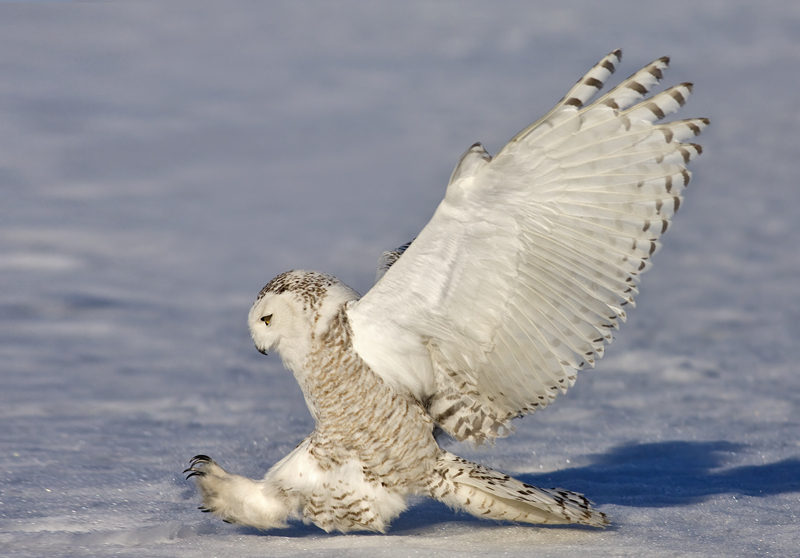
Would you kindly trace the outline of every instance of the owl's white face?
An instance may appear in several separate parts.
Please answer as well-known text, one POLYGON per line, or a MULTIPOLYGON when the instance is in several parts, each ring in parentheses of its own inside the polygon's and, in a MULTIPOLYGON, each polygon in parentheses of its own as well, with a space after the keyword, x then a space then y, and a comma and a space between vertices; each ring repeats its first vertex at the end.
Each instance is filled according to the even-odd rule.
POLYGON ((302 335, 303 331, 308 332, 308 319, 303 315, 302 306, 296 298, 290 293, 277 294, 268 293, 253 305, 248 318, 248 322, 252 338, 258 351, 265 354, 271 351, 280 350, 281 341, 287 338, 298 340, 302 335), (306 328, 299 327, 302 323, 306 328))
POLYGON ((336 278, 322 273, 306 271, 290 271, 277 276, 264 287, 249 313, 248 323, 256 348, 264 354, 276 350, 289 368, 293 369, 302 362, 309 353, 313 337, 328 327, 330 320, 346 301, 358 298, 358 294, 336 278))

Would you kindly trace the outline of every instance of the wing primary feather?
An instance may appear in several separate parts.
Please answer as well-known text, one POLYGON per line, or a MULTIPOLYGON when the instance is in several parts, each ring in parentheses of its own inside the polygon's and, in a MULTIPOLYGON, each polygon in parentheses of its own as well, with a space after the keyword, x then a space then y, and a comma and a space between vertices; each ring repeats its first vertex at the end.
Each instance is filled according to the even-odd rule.
POLYGON ((670 57, 661 57, 630 76, 596 101, 594 105, 604 105, 616 111, 622 111, 641 100, 663 77, 663 72, 669 67, 670 57))
POLYGON ((602 87, 607 78, 611 76, 616 70, 616 65, 620 63, 622 56, 622 49, 617 49, 606 55, 603 59, 590 69, 562 99, 557 105, 541 118, 521 131, 510 140, 507 146, 517 142, 563 107, 574 107, 576 110, 586 104, 602 87))
POLYGON ((693 89, 692 83, 684 83, 672 87, 627 110, 619 116, 630 119, 639 119, 649 122, 654 122, 662 119, 680 109, 685 104, 693 89))

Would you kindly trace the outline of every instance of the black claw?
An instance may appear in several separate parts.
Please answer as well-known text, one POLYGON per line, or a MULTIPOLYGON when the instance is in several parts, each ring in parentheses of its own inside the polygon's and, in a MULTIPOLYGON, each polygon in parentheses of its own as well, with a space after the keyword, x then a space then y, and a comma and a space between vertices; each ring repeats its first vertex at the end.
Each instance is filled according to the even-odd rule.
POLYGON ((213 460, 209 457, 203 454, 200 454, 193 457, 190 461, 190 467, 183 471, 184 474, 191 473, 185 478, 189 478, 193 476, 200 475, 200 476, 205 475, 205 472, 201 470, 195 468, 197 465, 202 464, 213 463, 213 460))
POLYGON ((191 473, 187 475, 186 479, 188 480, 190 478, 194 476, 205 476, 206 473, 201 471, 192 471, 191 473))

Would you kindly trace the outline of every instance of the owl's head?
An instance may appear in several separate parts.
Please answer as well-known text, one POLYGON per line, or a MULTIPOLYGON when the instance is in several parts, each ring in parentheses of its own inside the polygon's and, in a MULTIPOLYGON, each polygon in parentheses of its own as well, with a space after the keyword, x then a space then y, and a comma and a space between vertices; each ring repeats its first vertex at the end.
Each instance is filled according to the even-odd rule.
POLYGON ((294 368, 293 364, 300 364, 310 352, 313 339, 328 329, 330 321, 339 311, 343 304, 360 296, 356 292, 333 276, 313 271, 296 270, 286 272, 274 278, 263 288, 250 311, 248 321, 252 337, 258 350, 265 354, 273 350, 277 350, 289 368, 294 368))

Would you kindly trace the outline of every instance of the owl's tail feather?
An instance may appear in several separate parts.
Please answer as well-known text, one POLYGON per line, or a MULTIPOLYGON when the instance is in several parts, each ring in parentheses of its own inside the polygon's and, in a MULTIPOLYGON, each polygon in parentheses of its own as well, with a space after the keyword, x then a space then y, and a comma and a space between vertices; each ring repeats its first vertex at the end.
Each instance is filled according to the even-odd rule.
POLYGON ((601 527, 610 525, 606 515, 591 508, 590 503, 583 495, 561 489, 541 489, 523 483, 509 476, 480 465, 465 460, 443 450, 429 482, 432 497, 445 503, 455 509, 460 509, 482 518, 545 524, 566 524, 575 523, 601 527))

